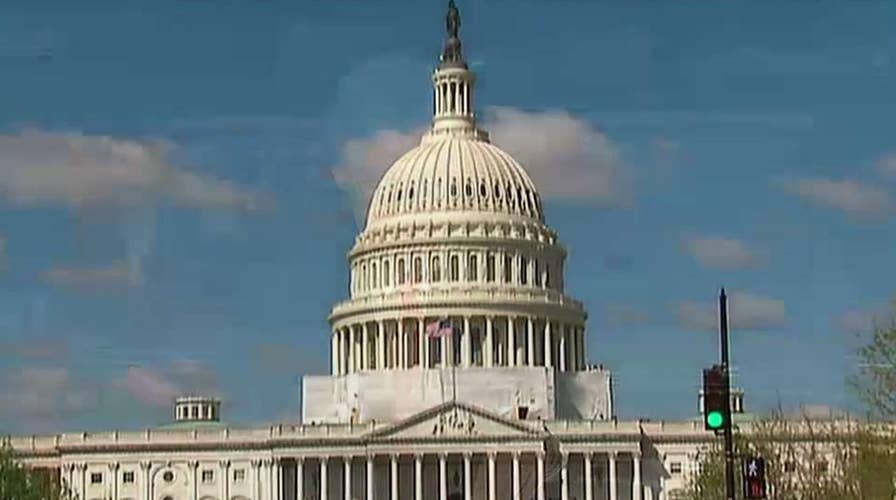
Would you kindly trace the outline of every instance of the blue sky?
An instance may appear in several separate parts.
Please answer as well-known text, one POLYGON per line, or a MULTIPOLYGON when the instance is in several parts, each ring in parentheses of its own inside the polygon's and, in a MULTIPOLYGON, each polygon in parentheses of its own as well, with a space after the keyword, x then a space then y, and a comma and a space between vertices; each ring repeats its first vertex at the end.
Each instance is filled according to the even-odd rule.
MULTIPOLYGON (((395 153, 429 120, 429 75, 441 47, 444 1, 320 2, 10 2, 0 5, 0 234, 4 240, 0 285, 0 431, 39 432, 153 425, 170 418, 166 397, 179 391, 212 391, 225 397, 227 420, 242 423, 297 419, 300 375, 328 369, 328 307, 347 296, 345 255, 358 231, 358 200, 395 153)), ((732 356, 750 409, 816 404, 860 410, 843 381, 858 362, 851 356, 871 318, 885 314, 896 289, 891 271, 896 237, 896 143, 891 132, 896 83, 896 6, 886 2, 723 2, 588 2, 459 0, 465 54, 479 77, 477 106, 497 143, 516 155, 544 187, 547 217, 569 249, 567 291, 587 305, 589 360, 614 369, 619 418, 684 418, 694 416, 700 371, 717 353, 711 305, 721 284, 733 294, 732 356), (526 133, 545 138, 550 148, 526 149, 526 133)))

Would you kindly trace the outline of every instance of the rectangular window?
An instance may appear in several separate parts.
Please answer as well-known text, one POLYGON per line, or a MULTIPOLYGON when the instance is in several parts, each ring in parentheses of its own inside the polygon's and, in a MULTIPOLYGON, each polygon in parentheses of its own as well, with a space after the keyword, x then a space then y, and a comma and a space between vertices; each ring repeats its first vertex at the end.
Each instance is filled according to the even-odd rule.
POLYGON ((95 472, 90 474, 90 480, 91 484, 101 484, 102 482, 102 473, 97 473, 95 472))
POLYGON ((788 473, 790 473, 795 472, 796 468, 796 465, 794 461, 789 460, 784 463, 784 471, 788 473))
POLYGON ((243 482, 245 479, 246 474, 245 473, 245 469, 235 469, 233 472, 233 478, 234 482, 243 482))
POLYGON ((673 474, 680 474, 682 471, 682 463, 680 462, 672 462, 670 465, 670 473, 673 474))
POLYGON ((505 255, 503 263, 504 265, 503 274, 505 283, 510 283, 512 279, 512 268, 513 260, 510 255, 505 255))
POLYGON ((134 483, 135 481, 135 475, 133 471, 124 471, 122 477, 122 482, 127 484, 134 483))
POLYGON ((528 285, 528 259, 522 255, 519 260, 520 264, 519 272, 520 274, 520 285, 528 285))
POLYGON ((533 284, 534 285, 539 287, 543 286, 541 274, 541 266, 540 261, 536 259, 534 262, 534 274, 532 278, 533 284))
POLYGON ((478 280, 478 260, 477 255, 471 254, 469 257, 469 265, 467 271, 468 281, 474 282, 478 280))
POLYGON ((450 264, 449 277, 450 281, 455 282, 459 280, 459 257, 456 255, 452 255, 450 258, 450 264))
POLYGON ((203 470, 201 474, 201 479, 203 483, 212 483, 214 480, 214 471, 212 470, 203 470))

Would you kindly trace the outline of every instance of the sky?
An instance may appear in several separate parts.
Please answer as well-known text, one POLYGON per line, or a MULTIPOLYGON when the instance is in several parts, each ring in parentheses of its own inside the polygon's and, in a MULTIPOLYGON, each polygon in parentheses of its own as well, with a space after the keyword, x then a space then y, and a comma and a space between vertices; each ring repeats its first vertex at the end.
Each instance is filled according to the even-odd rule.
MULTIPOLYGON (((328 309, 348 296, 346 254, 364 223, 364 198, 394 158, 413 145, 430 120, 430 76, 443 42, 444 1, 151 1, 29 2, 10 0, 0 7, 0 433, 38 433, 153 426, 171 420, 171 397, 191 391, 222 396, 225 419, 237 426, 299 419, 301 375, 328 371, 328 309)), ((896 150, 892 123, 896 100, 896 4, 889 2, 628 2, 459 0, 465 56, 477 75, 476 111, 494 141, 524 164, 544 197, 546 218, 568 249, 566 291, 587 307, 587 360, 613 370, 618 418, 682 419, 695 417, 701 370, 719 356, 714 301, 721 285, 731 295, 731 350, 736 384, 745 390, 748 411, 813 404, 859 412, 864 408, 844 382, 859 366, 854 350, 866 340, 875 320, 885 322, 894 296, 892 248, 896 247, 896 150)))

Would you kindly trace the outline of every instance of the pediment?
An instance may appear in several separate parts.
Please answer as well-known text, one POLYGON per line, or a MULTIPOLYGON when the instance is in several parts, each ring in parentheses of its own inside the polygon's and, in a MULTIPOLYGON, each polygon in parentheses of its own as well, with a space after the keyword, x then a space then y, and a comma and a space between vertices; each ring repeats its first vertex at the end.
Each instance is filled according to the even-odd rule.
POLYGON ((516 422, 468 404, 455 402, 443 404, 417 414, 393 425, 370 433, 368 437, 376 439, 411 439, 444 438, 476 439, 481 437, 498 438, 540 438, 543 433, 539 428, 531 423, 516 422))

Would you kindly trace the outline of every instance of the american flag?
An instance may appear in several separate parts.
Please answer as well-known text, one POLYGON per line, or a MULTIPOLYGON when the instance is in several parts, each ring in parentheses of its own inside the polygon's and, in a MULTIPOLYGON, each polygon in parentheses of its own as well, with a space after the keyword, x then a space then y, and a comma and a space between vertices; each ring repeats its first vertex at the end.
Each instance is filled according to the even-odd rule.
POLYGON ((428 338, 440 338, 449 335, 453 333, 453 328, 449 319, 442 319, 441 320, 435 321, 427 325, 425 332, 428 338))

